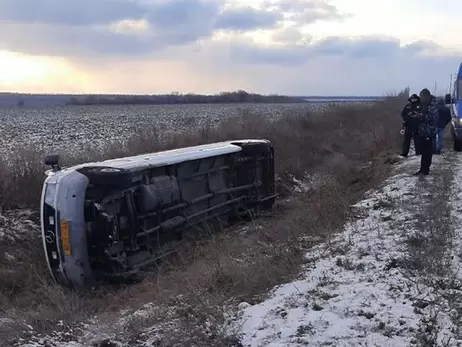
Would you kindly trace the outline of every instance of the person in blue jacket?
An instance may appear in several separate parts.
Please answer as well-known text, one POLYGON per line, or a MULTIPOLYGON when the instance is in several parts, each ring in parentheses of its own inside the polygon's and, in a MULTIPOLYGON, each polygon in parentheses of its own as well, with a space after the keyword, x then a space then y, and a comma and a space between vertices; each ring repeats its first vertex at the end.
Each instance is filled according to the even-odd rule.
POLYGON ((437 125, 437 131, 435 149, 435 154, 441 154, 444 146, 444 133, 447 126, 452 120, 451 113, 448 107, 445 106, 444 99, 440 98, 438 101, 438 116, 439 114, 437 125))
POLYGON ((418 135, 419 147, 421 154, 421 163, 420 170, 414 175, 428 175, 430 171, 431 163, 432 165, 433 147, 436 137, 438 124, 438 106, 435 98, 427 88, 423 88, 419 95, 421 108, 418 118, 418 128, 417 133, 418 135))

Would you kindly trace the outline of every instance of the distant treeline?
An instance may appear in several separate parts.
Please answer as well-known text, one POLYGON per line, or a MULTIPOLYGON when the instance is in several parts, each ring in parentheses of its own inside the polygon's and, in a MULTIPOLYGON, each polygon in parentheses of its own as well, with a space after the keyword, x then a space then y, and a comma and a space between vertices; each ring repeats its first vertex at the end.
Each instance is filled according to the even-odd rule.
POLYGON ((233 92, 224 92, 212 95, 190 94, 184 94, 176 93, 157 95, 118 95, 110 96, 106 95, 102 96, 93 95, 78 97, 74 96, 70 98, 66 105, 135 105, 133 104, 147 105, 180 104, 237 103, 301 103, 307 101, 300 97, 294 97, 279 95, 261 95, 240 90, 233 92))

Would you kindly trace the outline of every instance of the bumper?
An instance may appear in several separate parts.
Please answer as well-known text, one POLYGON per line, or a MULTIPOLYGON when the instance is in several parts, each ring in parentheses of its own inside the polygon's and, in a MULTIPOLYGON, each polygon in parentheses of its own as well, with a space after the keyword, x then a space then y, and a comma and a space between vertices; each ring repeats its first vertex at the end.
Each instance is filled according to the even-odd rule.
POLYGON ((45 181, 42 197, 41 211, 43 244, 49 269, 54 279, 59 283, 66 286, 79 287, 89 285, 93 282, 93 278, 88 254, 84 210, 84 204, 85 194, 88 183, 87 177, 75 171, 57 178, 50 178, 45 181))

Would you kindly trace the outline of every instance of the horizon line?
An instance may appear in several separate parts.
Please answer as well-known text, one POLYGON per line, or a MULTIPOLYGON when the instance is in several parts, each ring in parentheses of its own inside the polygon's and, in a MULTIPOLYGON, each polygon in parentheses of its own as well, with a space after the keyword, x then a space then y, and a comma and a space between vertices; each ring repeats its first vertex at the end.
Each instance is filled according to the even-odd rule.
MULTIPOLYGON (((240 90, 235 90, 233 91, 223 91, 212 93, 205 93, 183 92, 185 93, 174 92, 152 93, 151 94, 145 93, 51 93, 29 92, 18 92, 0 91, 0 95, 34 96, 151 96, 170 95, 174 95, 178 93, 178 95, 196 95, 211 96, 218 95, 221 93, 235 93, 240 90)), ((370 98, 387 97, 383 95, 314 95, 301 95, 289 94, 267 93, 263 93, 249 92, 245 91, 250 94, 255 94, 265 96, 280 96, 293 97, 326 98, 328 97, 333 98, 344 98, 365 97, 370 98)))

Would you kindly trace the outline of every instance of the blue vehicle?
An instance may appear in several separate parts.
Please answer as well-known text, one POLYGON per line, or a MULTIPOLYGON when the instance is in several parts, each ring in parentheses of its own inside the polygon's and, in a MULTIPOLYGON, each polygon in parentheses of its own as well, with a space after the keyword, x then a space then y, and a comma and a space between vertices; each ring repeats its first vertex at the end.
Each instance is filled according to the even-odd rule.
POLYGON ((454 150, 459 152, 462 151, 462 62, 459 66, 457 74, 454 83, 452 93, 445 95, 445 103, 450 107, 451 111, 452 118, 451 127, 451 131, 453 140, 454 150))

